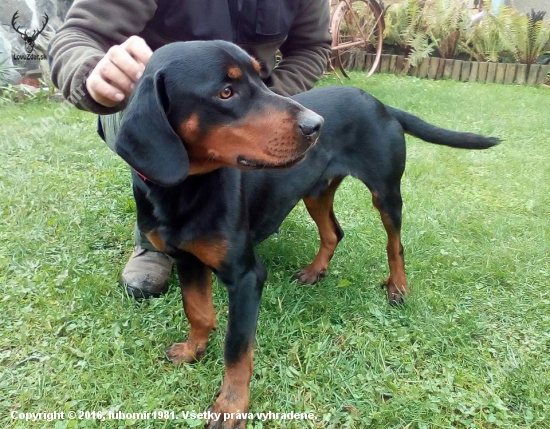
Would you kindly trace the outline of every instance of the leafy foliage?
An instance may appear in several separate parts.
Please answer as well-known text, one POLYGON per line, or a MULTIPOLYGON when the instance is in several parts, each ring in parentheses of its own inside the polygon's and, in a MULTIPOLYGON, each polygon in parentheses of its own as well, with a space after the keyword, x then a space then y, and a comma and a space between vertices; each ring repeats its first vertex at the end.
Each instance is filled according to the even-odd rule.
POLYGON ((409 63, 414 66, 418 64, 422 59, 429 56, 433 51, 435 44, 429 40, 426 30, 423 18, 423 9, 426 1, 421 0, 405 0, 403 2, 391 5, 387 10, 385 16, 386 26, 384 36, 386 42, 396 44, 401 47, 404 51, 409 63))
MULTIPOLYGON (((530 14, 525 15, 510 7, 503 7, 496 16, 486 11, 478 22, 472 23, 467 6, 463 0, 406 0, 389 7, 385 15, 386 27, 384 35, 386 43, 395 44, 403 49, 410 65, 416 66, 422 59, 432 55, 436 48, 442 58, 452 59, 460 52, 464 52, 479 61, 497 62, 507 55, 514 58, 520 63, 531 64, 539 57, 550 37, 550 20, 545 19, 545 13, 532 10, 530 14)), ((491 9, 488 3, 487 10, 491 9)))
POLYGON ((478 61, 484 61, 497 62, 500 54, 505 48, 501 34, 502 30, 496 17, 486 12, 480 21, 471 27, 468 31, 466 41, 460 44, 460 50, 467 53, 478 61))
POLYGON ((519 63, 532 64, 542 54, 544 47, 550 38, 550 20, 544 20, 545 14, 533 11, 529 14, 525 15, 512 8, 503 7, 497 17, 486 13, 481 20, 469 30, 466 41, 460 48, 479 61, 488 61, 497 62, 502 56, 504 52, 510 52, 519 63))
POLYGON ((465 32, 469 19, 464 1, 446 0, 407 0, 389 7, 385 15, 386 25, 385 38, 386 42, 396 44, 404 50, 410 65, 417 66, 422 59, 431 55, 436 48, 443 58, 453 58, 457 51, 459 43, 465 32))
POLYGON ((0 104, 3 104, 12 100, 13 91, 13 87, 9 80, 9 76, 11 72, 17 69, 17 68, 8 64, 6 59, 0 63, 0 104))
POLYGON ((427 0, 423 14, 423 20, 429 36, 436 44, 441 57, 448 59, 454 58, 458 50, 459 42, 464 35, 467 27, 470 22, 470 18, 467 11, 467 7, 464 1, 448 0, 427 0))
POLYGON ((550 20, 543 20, 545 13, 536 12, 532 9, 531 14, 525 15, 520 15, 509 10, 510 21, 510 41, 513 51, 515 57, 518 62, 526 64, 533 64, 542 53, 544 48, 550 37, 550 20))
POLYGON ((460 50, 467 53, 478 61, 482 62, 486 61, 493 62, 498 62, 502 52, 506 51, 511 49, 510 39, 507 33, 508 31, 506 27, 507 23, 506 13, 501 14, 497 17, 489 13, 485 13, 479 22, 470 27, 466 33, 466 40, 460 44, 460 50))

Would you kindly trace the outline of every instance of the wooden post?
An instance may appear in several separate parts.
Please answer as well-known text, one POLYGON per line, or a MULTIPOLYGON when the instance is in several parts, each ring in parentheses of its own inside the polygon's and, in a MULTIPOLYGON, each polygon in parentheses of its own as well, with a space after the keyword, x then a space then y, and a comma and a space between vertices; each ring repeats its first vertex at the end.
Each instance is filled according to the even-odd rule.
POLYGON ((373 64, 374 58, 374 54, 368 53, 366 56, 365 70, 370 70, 373 64))
MULTIPOLYGON (((381 69, 381 57, 375 70, 376 73, 380 73, 381 69)), ((374 54, 373 59, 373 63, 375 60, 376 55, 374 53, 373 56, 374 54)))
POLYGON ((403 55, 398 55, 396 59, 395 74, 399 74, 398 75, 402 73, 404 68, 405 58, 403 55))
POLYGON ((469 79, 470 71, 472 64, 472 62, 470 61, 463 61, 462 64, 462 68, 460 76, 460 81, 465 82, 467 82, 469 79))
POLYGON ((380 68, 380 72, 383 73, 388 73, 389 71, 390 58, 391 56, 387 54, 383 54, 382 56, 381 54, 380 68))
POLYGON ((348 69, 350 64, 352 60, 352 53, 348 51, 349 52, 343 52, 341 55, 341 62, 345 69, 348 69))
POLYGON ((428 78, 431 79, 435 79, 436 77, 439 64, 439 58, 432 57, 430 60, 428 71, 428 78))
POLYGON ((428 72, 430 63, 430 59, 431 58, 427 57, 425 59, 424 57, 418 69, 418 71, 417 76, 420 78, 424 78, 423 79, 428 77, 428 72))
POLYGON ((527 64, 517 64, 517 71, 515 81, 515 83, 521 85, 525 85, 527 78, 527 64))
POLYGON ((478 76, 477 81, 480 82, 486 82, 487 78, 488 68, 489 63, 487 62, 481 62, 480 64, 479 62, 478 76))
POLYGON ((495 83, 499 84, 503 84, 506 70, 506 63, 498 63, 497 66, 495 77, 495 83))
POLYGON ((411 64, 408 70, 408 73, 407 73, 409 76, 416 77, 418 68, 418 66, 413 66, 411 64))
POLYGON ((446 59, 444 62, 444 69, 442 77, 444 79, 451 79, 453 69, 454 61, 451 59, 446 59))
POLYGON ((451 79, 455 80, 456 81, 460 80, 460 76, 462 67, 462 60, 454 60, 454 64, 453 65, 451 79))
POLYGON ((402 67, 401 75, 404 76, 408 75, 409 71, 409 70, 411 67, 411 65, 408 58, 406 56, 403 63, 403 69, 402 67))
POLYGON ((531 64, 529 68, 529 73, 527 79, 527 85, 534 85, 537 83, 537 79, 540 68, 540 64, 531 64))
POLYGON ((497 63, 489 62, 491 63, 488 63, 487 77, 486 80, 487 83, 494 83, 495 81, 497 67, 497 63))
POLYGON ((509 85, 514 83, 515 78, 518 64, 514 63, 508 63, 506 66, 506 70, 504 78, 504 84, 508 84, 509 85))
POLYGON ((391 55, 389 69, 389 73, 395 73, 397 59, 397 55, 391 55))
POLYGON ((476 82, 478 77, 479 63, 478 61, 472 61, 471 63, 471 67, 470 71, 469 80, 471 82, 476 82))
POLYGON ((437 72, 436 79, 440 79, 442 78, 445 66, 445 62, 446 60, 442 58, 438 58, 438 67, 437 72))
POLYGON ((366 59, 366 52, 363 50, 361 50, 357 52, 355 60, 354 69, 355 70, 363 70, 365 65, 366 59))

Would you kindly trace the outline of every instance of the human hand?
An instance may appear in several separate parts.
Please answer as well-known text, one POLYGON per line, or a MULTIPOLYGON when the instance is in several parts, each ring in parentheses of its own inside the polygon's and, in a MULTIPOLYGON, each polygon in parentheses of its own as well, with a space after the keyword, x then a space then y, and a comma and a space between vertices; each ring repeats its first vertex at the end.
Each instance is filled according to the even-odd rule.
POLYGON ((102 58, 90 74, 86 81, 86 88, 93 99, 98 103, 107 107, 113 107, 119 104, 130 95, 134 88, 135 82, 140 78, 147 63, 152 54, 152 51, 143 39, 137 36, 132 36, 120 45, 116 45, 110 48, 106 55, 102 58))

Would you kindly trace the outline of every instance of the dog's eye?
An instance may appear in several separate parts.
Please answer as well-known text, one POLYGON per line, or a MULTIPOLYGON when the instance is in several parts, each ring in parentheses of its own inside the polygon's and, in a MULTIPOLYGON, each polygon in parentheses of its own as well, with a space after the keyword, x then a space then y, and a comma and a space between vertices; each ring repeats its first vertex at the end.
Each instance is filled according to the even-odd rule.
POLYGON ((234 93, 233 94, 233 89, 229 86, 225 88, 220 92, 219 97, 222 99, 228 99, 232 97, 234 93))

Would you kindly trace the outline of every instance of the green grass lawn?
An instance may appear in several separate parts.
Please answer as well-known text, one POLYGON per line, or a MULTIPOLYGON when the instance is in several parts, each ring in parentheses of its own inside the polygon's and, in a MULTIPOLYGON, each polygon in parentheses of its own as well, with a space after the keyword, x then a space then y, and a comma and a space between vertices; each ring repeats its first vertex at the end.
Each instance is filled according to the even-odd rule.
MULTIPOLYGON (((300 287, 288 281, 294 272, 308 263, 317 250, 317 232, 303 205, 297 206, 278 234, 258 247, 269 272, 261 308, 251 392, 251 412, 314 412, 316 423, 273 421, 255 424, 255 428, 550 428, 550 206, 549 89, 433 81, 382 75, 367 79, 356 73, 348 83, 364 88, 385 102, 407 110, 443 127, 498 136, 506 140, 501 146, 482 152, 453 150, 408 138, 408 166, 403 180, 404 212, 403 242, 412 294, 404 307, 388 307, 380 282, 387 274, 384 230, 366 189, 360 182, 347 179, 337 194, 335 211, 346 235, 336 252, 328 277, 314 287, 300 287)), ((41 119, 53 116, 58 104, 43 102, 0 106, 0 288, 0 428, 34 427, 77 428, 98 427, 93 419, 29 423, 10 419, 10 412, 96 411, 149 412, 172 409, 180 418, 178 427, 198 427, 201 422, 189 419, 183 426, 180 411, 205 411, 221 382, 223 373, 222 347, 227 319, 227 293, 218 283, 214 290, 219 329, 213 336, 205 358, 197 364, 175 367, 164 358, 165 347, 182 340, 188 330, 175 278, 167 296, 139 304, 126 297, 117 280, 131 249, 135 211, 128 168, 95 135, 95 116, 74 109, 57 121, 55 128, 37 140, 30 133, 40 129, 41 119)), ((175 421, 125 420, 102 422, 101 427, 176 427, 175 421)), ((335 78, 326 78, 321 84, 339 84, 335 78)))

